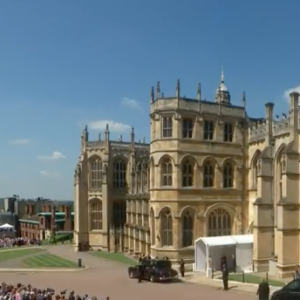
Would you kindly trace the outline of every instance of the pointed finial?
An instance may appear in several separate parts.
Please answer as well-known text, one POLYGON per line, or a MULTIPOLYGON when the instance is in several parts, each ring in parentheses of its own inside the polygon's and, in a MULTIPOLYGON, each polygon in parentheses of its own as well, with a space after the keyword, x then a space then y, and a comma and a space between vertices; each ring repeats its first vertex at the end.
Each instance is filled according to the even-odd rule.
POLYGON ((150 92, 150 101, 151 103, 154 102, 154 88, 152 85, 150 92))
POLYGON ((122 142, 122 135, 119 136, 119 141, 122 142))
POLYGON ((135 141, 135 135, 134 128, 132 125, 131 132, 131 144, 133 145, 135 141))
POLYGON ((199 100, 200 102, 201 98, 201 83, 198 83, 197 92, 197 100, 199 100))
POLYGON ((86 124, 84 131, 85 141, 88 141, 89 135, 88 131, 88 127, 86 124))
POLYGON ((160 83, 158 80, 156 88, 156 98, 159 98, 160 96, 160 83))
POLYGON ((242 98, 242 106, 245 107, 246 103, 246 95, 245 91, 243 91, 242 98))
POLYGON ((106 131, 109 131, 109 124, 107 122, 106 127, 106 131))
POLYGON ((143 138, 143 142, 145 145, 146 141, 146 138, 144 136, 143 138))
POLYGON ((224 69, 222 66, 221 77, 221 81, 223 84, 225 80, 224 73, 224 69))
POLYGON ((101 133, 99 133, 98 138, 99 141, 101 141, 101 133))
POLYGON ((181 80, 177 79, 176 86, 176 96, 179 97, 180 97, 180 81, 181 80))

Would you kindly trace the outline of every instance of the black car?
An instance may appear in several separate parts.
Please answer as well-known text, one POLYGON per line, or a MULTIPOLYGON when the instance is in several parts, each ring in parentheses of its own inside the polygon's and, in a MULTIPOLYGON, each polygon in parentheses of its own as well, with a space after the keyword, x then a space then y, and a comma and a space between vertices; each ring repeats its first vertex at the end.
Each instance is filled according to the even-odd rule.
POLYGON ((287 284, 282 288, 281 289, 274 292, 271 297, 271 300, 300 300, 300 279, 295 279, 287 284))
MULTIPOLYGON (((142 275, 142 279, 151 281, 152 282, 156 282, 169 281, 178 278, 178 273, 176 270, 172 269, 172 265, 170 261, 169 260, 155 259, 146 259, 141 262, 144 270, 142 275)), ((135 265, 137 266, 132 266, 128 268, 128 274, 130 278, 138 278, 139 272, 139 265, 135 265)))

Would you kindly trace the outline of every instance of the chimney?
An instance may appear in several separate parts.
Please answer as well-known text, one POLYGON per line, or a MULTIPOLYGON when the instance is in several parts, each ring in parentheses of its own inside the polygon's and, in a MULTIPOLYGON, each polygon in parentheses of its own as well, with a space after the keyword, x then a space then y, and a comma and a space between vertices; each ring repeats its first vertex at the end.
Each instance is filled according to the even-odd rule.
POLYGON ((31 214, 34 215, 35 215, 35 206, 33 203, 31 206, 31 214))
POLYGON ((71 218, 71 206, 67 205, 66 208, 65 218, 67 219, 71 218))

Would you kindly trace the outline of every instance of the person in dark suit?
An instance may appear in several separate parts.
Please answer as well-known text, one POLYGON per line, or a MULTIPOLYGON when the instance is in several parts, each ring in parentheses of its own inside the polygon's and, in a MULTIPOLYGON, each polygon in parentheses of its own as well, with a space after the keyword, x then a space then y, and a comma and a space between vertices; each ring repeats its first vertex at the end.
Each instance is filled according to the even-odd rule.
POLYGON ((260 284, 259 284, 258 288, 257 293, 259 300, 267 300, 269 299, 270 289, 268 282, 267 282, 264 278, 260 284))
POLYGON ((224 254, 221 258, 221 264, 220 269, 222 270, 223 269, 223 265, 225 265, 227 269, 227 259, 225 255, 224 254))
POLYGON ((227 292, 228 288, 228 280, 229 274, 228 270, 227 265, 223 264, 222 268, 222 272, 223 286, 223 290, 226 290, 227 292))

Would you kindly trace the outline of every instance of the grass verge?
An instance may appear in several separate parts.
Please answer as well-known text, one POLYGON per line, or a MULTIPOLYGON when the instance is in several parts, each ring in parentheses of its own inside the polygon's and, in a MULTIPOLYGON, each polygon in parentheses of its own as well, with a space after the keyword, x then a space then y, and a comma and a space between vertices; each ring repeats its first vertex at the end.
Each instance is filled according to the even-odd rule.
MULTIPOLYGON (((229 280, 231 281, 242 282, 246 283, 257 284, 261 283, 261 282, 263 278, 259 276, 252 274, 244 274, 244 278, 243 279, 243 274, 229 274, 229 280)), ((269 279, 268 282, 270 286, 272 286, 281 287, 285 285, 283 282, 275 280, 269 279)), ((220 279, 222 279, 222 277, 217 278, 220 279)))
POLYGON ((76 268, 78 267, 76 263, 72 261, 65 259, 55 255, 49 254, 44 254, 40 255, 35 255, 31 257, 25 258, 22 263, 23 267, 34 268, 76 268))
POLYGON ((0 263, 5 262, 5 261, 14 259, 25 256, 37 253, 45 250, 37 248, 30 249, 26 249, 14 248, 16 249, 6 250, 1 250, 0 253, 0 263))
POLYGON ((132 259, 121 253, 116 253, 100 251, 94 251, 89 253, 97 257, 107 259, 125 264, 131 265, 135 265, 138 263, 133 259, 132 259))

